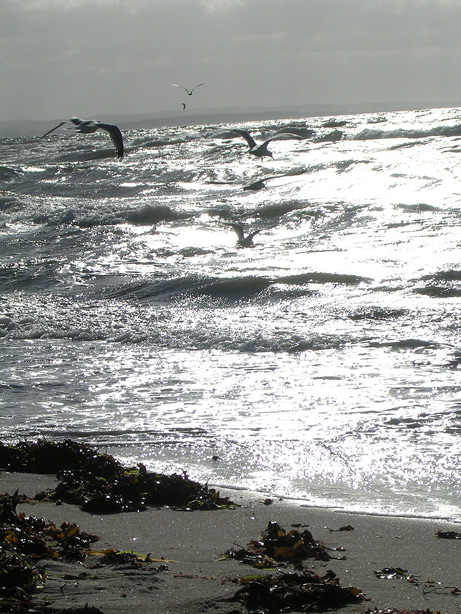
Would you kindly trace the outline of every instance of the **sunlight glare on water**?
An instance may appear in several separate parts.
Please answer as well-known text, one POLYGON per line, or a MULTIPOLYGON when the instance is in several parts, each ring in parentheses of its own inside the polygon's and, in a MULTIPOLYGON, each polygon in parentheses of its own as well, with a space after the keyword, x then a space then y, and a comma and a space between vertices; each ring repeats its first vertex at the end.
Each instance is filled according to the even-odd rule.
POLYGON ((461 518, 460 470, 459 299, 461 292, 459 262, 460 196, 459 139, 461 120, 459 108, 339 117, 347 123, 336 134, 324 126, 326 118, 250 122, 246 124, 125 131, 129 151, 122 163, 110 157, 94 157, 92 141, 60 135, 33 144, 18 142, 16 150, 1 142, 7 173, 0 217, 2 237, 0 333, 4 351, 0 364, 2 392, 0 421, 6 440, 41 436, 81 438, 127 462, 169 472, 187 472, 194 479, 353 510, 461 518), (273 141, 274 159, 254 160, 242 138, 230 138, 233 127, 248 128, 258 141, 278 129, 314 129, 314 134, 303 140, 273 141), (253 249, 239 249, 231 222, 240 222, 247 232, 259 228, 253 249), (258 192, 242 190, 245 184, 267 177, 266 188, 258 192), (270 178, 295 171, 296 175, 270 178))

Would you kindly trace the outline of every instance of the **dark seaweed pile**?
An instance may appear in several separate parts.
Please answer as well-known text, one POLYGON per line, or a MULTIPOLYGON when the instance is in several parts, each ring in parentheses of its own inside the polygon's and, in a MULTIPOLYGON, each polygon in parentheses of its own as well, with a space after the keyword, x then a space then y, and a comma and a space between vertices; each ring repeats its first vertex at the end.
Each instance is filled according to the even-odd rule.
POLYGON ((255 610, 273 613, 294 611, 303 612, 314 612, 340 608, 351 603, 358 603, 364 598, 359 589, 352 587, 341 587, 339 581, 334 572, 329 571, 323 576, 305 570, 301 573, 288 572, 251 578, 247 583, 243 578, 244 586, 237 591, 232 599, 244 602, 249 611, 255 610))
POLYGON ((16 506, 23 498, 14 493, 14 495, 0 495, 0 612, 12 612, 20 614, 33 611, 40 611, 33 602, 32 595, 45 583, 46 575, 36 567, 37 562, 46 559, 63 558, 76 561, 83 560, 91 544, 99 539, 96 535, 84 534, 76 524, 64 523, 59 526, 34 517, 27 516, 23 513, 16 514, 16 506))
POLYGON ((127 468, 110 455, 101 453, 86 444, 67 440, 60 442, 39 440, 35 443, 21 442, 15 445, 6 445, 0 442, 0 468, 8 471, 56 474, 60 481, 54 492, 42 495, 53 501, 61 501, 78 505, 85 511, 93 513, 114 513, 145 510, 147 506, 167 506, 191 510, 209 510, 236 507, 229 499, 220 497, 218 492, 188 478, 186 474, 165 475, 147 471, 142 464, 134 468, 127 468))
MULTIPOLYGON (((133 468, 126 468, 109 454, 101 454, 88 445, 68 440, 61 442, 40 440, 34 443, 22 442, 15 445, 6 445, 0 442, 0 469, 12 472, 26 472, 55 474, 60 481, 54 491, 37 493, 35 499, 76 504, 86 511, 96 513, 112 513, 144 510, 149 506, 170 506, 181 509, 198 510, 236 507, 228 498, 221 498, 218 492, 189 479, 186 475, 166 475, 148 472, 143 465, 133 468)), ((100 538, 82 532, 76 524, 64 523, 59 527, 52 523, 16 512, 17 503, 27 498, 16 493, 0 495, 0 612, 21 613, 47 611, 33 602, 32 595, 46 582, 46 575, 35 566, 39 560, 60 557, 69 560, 83 560, 90 549, 90 544, 100 538)), ((141 564, 133 554, 106 552, 102 562, 110 563, 129 562, 137 566, 141 564)), ((98 610, 94 608, 87 608, 86 612, 98 610)))
POLYGON ((278 562, 284 561, 298 564, 303 560, 309 558, 328 560, 330 557, 323 544, 315 540, 312 535, 307 529, 301 532, 295 529, 286 532, 277 522, 269 522, 267 529, 263 531, 259 540, 252 540, 246 548, 232 548, 224 554, 230 558, 234 558, 258 568, 276 566, 278 562))
POLYGON ((323 544, 315 540, 308 529, 301 532, 295 529, 286 532, 277 522, 268 522, 267 530, 263 531, 259 540, 252 540, 246 548, 232 549, 226 552, 225 555, 260 569, 293 564, 299 573, 293 572, 282 572, 278 569, 279 573, 238 578, 234 581, 243 585, 230 600, 235 601, 243 601, 249 611, 265 612, 272 614, 295 611, 310 612, 342 607, 347 604, 361 601, 364 597, 360 589, 353 587, 344 588, 340 586, 339 580, 331 569, 322 576, 303 568, 303 559, 314 558, 324 561, 331 558, 323 544))

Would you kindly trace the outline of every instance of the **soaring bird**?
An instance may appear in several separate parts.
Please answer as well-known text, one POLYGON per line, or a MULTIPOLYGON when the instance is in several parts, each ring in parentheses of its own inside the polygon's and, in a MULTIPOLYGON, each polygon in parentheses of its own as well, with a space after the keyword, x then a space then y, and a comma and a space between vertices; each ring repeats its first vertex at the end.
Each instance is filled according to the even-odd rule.
POLYGON ((43 135, 41 138, 45 137, 58 128, 69 122, 73 123, 75 126, 74 131, 87 134, 96 132, 98 129, 102 129, 108 133, 117 152, 118 158, 122 159, 124 155, 124 147, 122 134, 118 126, 101 122, 97 120, 86 120, 74 117, 67 120, 63 121, 43 135))
POLYGON ((237 245, 241 247, 254 247, 253 237, 264 229, 260 228, 252 232, 245 236, 243 226, 237 223, 225 223, 226 225, 231 227, 236 233, 238 238, 237 241, 237 245))
POLYGON ((186 108, 186 104, 185 103, 181 103, 183 110, 187 109, 186 108))
POLYGON ((244 186, 243 187, 244 190, 257 191, 266 188, 265 182, 270 180, 279 178, 284 177, 296 176, 306 172, 306 170, 302 169, 296 169, 286 173, 282 173, 269 176, 256 180, 251 183, 244 186))
POLYGON ((172 84, 172 86, 179 87, 180 87, 186 91, 189 96, 191 96, 193 92, 196 88, 201 86, 205 84, 206 83, 201 83, 197 85, 196 85, 191 89, 190 90, 184 86, 179 84, 172 84))
POLYGON ((249 153, 257 157, 262 157, 267 156, 272 158, 273 156, 272 152, 269 151, 267 147, 270 142, 274 140, 291 139, 301 139, 302 137, 295 133, 288 132, 284 132, 278 133, 263 142, 262 144, 258 145, 257 144, 249 132, 245 130, 237 129, 235 131, 245 139, 249 147, 249 153))
POLYGON ((307 172, 305 168, 291 170, 285 173, 281 173, 260 178, 255 180, 248 184, 243 185, 241 181, 238 180, 234 181, 211 181, 207 183, 218 185, 232 185, 236 186, 241 187, 245 190, 250 191, 258 191, 266 188, 265 182, 274 179, 285 177, 290 177, 297 176, 306 172, 307 172))

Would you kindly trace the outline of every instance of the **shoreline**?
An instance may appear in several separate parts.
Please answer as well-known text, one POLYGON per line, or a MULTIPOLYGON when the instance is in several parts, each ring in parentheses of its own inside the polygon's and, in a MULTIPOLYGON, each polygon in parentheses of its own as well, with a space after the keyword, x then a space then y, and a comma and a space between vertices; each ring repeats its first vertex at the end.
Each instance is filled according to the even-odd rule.
POLYGON ((209 484, 210 488, 214 488, 222 494, 231 498, 235 497, 234 493, 238 493, 242 495, 242 500, 246 501, 250 504, 258 501, 263 503, 265 499, 270 498, 273 502, 284 503, 289 506, 318 510, 322 510, 352 515, 376 517, 381 518, 390 518, 440 522, 461 526, 461 517, 459 520, 446 516, 438 516, 398 513, 388 513, 376 511, 351 510, 336 506, 329 506, 318 504, 310 503, 303 499, 286 497, 271 496, 267 497, 261 491, 255 491, 245 488, 220 487, 219 485, 209 484))
MULTIPOLYGON (((76 523, 82 531, 98 535, 101 539, 91 547, 94 552, 106 548, 148 554, 156 562, 138 569, 100 565, 99 556, 87 556, 84 562, 43 561, 39 564, 46 569, 47 577, 44 590, 36 595, 37 602, 48 601, 56 608, 96 607, 106 614, 124 614, 129 612, 155 609, 157 614, 187 612, 193 614, 211 609, 218 614, 248 611, 241 601, 225 601, 237 593, 238 586, 232 579, 260 573, 257 569, 233 559, 223 558, 223 553, 236 546, 242 547, 259 538, 270 522, 276 522, 287 531, 296 526, 308 527, 314 538, 326 546, 331 557, 327 560, 305 559, 303 567, 322 576, 331 569, 343 587, 356 586, 365 594, 366 600, 334 610, 346 614, 384 610, 425 610, 454 614, 461 612, 461 593, 453 592, 453 586, 461 590, 461 540, 436 538, 435 533, 441 529, 459 532, 459 523, 439 519, 385 516, 314 507, 287 499, 268 501, 257 492, 222 489, 220 493, 231 497, 239 507, 235 509, 204 511, 177 511, 173 509, 149 507, 146 511, 104 515, 85 512, 74 505, 45 502, 19 503, 17 510, 59 524, 66 522, 76 523), (383 579, 374 574, 386 568, 407 570, 408 574, 383 579)), ((34 496, 39 491, 53 488, 58 479, 51 475, 1 472, 0 491, 34 496)), ((294 571, 291 563, 285 567, 277 566, 278 571, 294 571)))

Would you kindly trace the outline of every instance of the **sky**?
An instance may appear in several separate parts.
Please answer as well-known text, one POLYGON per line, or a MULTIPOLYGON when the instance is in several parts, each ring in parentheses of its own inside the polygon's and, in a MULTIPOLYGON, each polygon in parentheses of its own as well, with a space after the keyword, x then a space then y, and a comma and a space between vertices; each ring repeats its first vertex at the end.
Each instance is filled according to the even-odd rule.
POLYGON ((325 104, 408 103, 433 102, 441 105, 461 100, 461 0, 0 0, 0 120, 67 118, 73 116, 96 118, 110 114, 153 113, 182 110, 181 103, 187 103, 187 110, 268 108, 325 104), (171 83, 182 84, 190 88, 201 82, 206 83, 189 96, 171 83))

